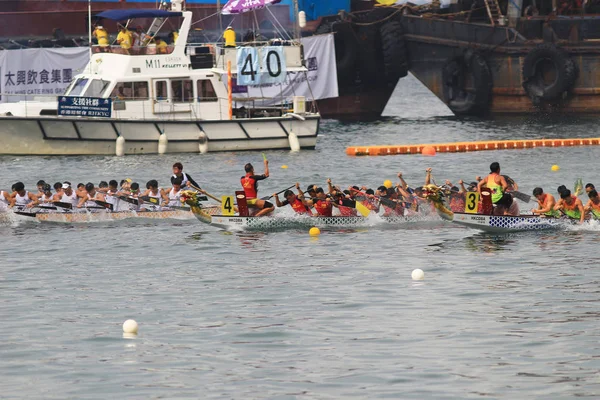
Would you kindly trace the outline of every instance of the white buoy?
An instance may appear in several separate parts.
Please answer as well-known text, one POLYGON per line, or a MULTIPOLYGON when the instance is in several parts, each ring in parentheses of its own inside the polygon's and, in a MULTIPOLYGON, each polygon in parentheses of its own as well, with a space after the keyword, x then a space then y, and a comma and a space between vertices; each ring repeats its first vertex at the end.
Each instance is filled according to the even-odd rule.
POLYGON ((298 19, 299 27, 302 28, 306 27, 307 20, 306 19, 306 15, 305 11, 300 11, 298 14, 298 19))
POLYGON ((115 149, 116 156, 124 156, 125 152, 125 139, 123 136, 119 136, 116 140, 116 151, 115 149))
POLYGON ((413 280, 423 280, 424 278, 424 272, 420 269, 417 269, 413 270, 411 275, 413 280))
POLYGON ((290 131, 288 138, 291 151, 293 152, 297 152, 300 151, 300 145, 298 137, 294 132, 290 131))
POLYGON ((123 324, 123 332, 129 334, 137 334, 138 332, 138 325, 136 321, 131 319, 127 319, 123 324))
POLYGON ((158 142, 158 154, 164 154, 167 152, 168 142, 167 134, 163 133, 161 134, 160 134, 158 142))
POLYGON ((204 131, 200 131, 198 142, 199 142, 199 152, 202 154, 204 154, 208 152, 208 138, 205 133, 204 131))

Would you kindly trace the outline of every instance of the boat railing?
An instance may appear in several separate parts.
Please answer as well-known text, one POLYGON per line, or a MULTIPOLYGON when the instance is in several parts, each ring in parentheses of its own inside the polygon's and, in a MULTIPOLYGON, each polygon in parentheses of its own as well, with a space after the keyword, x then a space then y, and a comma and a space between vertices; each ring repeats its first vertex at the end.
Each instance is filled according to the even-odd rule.
POLYGON ((156 55, 171 54, 174 50, 174 45, 168 45, 165 47, 159 47, 151 44, 146 46, 134 46, 128 49, 126 49, 118 45, 92 45, 92 51, 94 54, 105 53, 119 54, 136 56, 141 55, 156 55))
MULTIPOLYGON (((207 97, 189 98, 182 101, 175 101, 171 99, 155 98, 112 98, 111 118, 117 120, 149 120, 174 121, 191 120, 196 121, 213 119, 227 119, 229 104, 228 99, 224 97, 207 97)), ((12 116, 16 117, 69 118, 76 118, 100 120, 105 118, 92 115, 83 115, 76 113, 58 116, 58 95, 22 94, 0 94, 0 101, 7 104, 0 103, 0 117, 12 116)), ((232 107, 232 119, 247 119, 271 117, 277 117, 294 112, 292 104, 285 102, 273 105, 268 105, 272 99, 268 98, 248 97, 241 96, 233 98, 232 107)), ((307 102, 308 108, 306 112, 310 114, 318 112, 314 102, 307 102)))

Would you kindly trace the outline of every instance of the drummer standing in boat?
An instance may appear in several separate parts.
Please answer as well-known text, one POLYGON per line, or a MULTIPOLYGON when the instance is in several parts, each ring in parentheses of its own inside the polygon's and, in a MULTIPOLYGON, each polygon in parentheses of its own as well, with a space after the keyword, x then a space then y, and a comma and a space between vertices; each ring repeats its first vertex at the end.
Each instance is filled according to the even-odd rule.
POLYGON ((484 179, 480 181, 477 187, 477 191, 481 194, 483 186, 486 186, 491 192, 491 197, 492 203, 502 208, 498 210, 498 214, 510 215, 509 210, 513 202, 512 196, 505 191, 509 188, 509 186, 505 178, 500 173, 500 164, 497 162, 493 162, 490 166, 490 174, 484 179))
POLYGON ((265 215, 273 211, 274 209, 274 205, 267 201, 258 198, 257 192, 258 190, 258 181, 267 179, 269 176, 268 160, 264 159, 264 164, 265 172, 261 175, 255 175, 253 164, 247 163, 244 168, 246 175, 241 178, 241 183, 245 193, 248 207, 256 208, 260 210, 255 216, 257 217, 265 215))

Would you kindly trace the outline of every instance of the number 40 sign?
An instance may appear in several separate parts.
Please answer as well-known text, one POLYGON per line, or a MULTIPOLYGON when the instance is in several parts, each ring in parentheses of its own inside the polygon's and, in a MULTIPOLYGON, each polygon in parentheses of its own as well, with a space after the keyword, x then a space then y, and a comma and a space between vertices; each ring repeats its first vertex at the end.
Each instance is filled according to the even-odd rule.
POLYGON ((284 83, 286 76, 286 63, 284 50, 282 46, 266 46, 261 48, 253 47, 241 47, 237 49, 237 84, 241 86, 254 86, 263 84, 284 83))

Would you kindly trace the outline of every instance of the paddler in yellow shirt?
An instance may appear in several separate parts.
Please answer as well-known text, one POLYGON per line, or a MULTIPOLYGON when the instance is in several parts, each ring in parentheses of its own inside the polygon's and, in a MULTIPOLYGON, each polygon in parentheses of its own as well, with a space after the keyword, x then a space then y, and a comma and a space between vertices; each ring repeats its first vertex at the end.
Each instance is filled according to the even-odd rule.
POLYGON ((133 40, 133 36, 132 34, 125 26, 121 25, 120 31, 117 37, 117 42, 125 52, 125 53, 130 55, 129 50, 132 46, 133 40))

